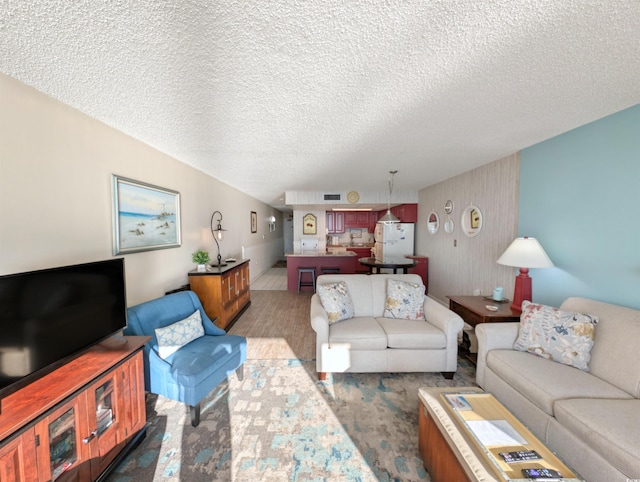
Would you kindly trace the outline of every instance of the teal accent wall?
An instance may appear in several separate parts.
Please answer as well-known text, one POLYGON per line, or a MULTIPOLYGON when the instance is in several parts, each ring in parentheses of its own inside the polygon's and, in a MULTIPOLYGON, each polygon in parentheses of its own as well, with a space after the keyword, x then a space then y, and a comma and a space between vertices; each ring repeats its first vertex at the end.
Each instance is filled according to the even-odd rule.
POLYGON ((518 229, 519 236, 537 237, 554 264, 554 268, 529 270, 533 281, 533 301, 558 306, 569 296, 581 296, 640 309, 640 104, 632 107, 521 151, 521 168, 518 229))

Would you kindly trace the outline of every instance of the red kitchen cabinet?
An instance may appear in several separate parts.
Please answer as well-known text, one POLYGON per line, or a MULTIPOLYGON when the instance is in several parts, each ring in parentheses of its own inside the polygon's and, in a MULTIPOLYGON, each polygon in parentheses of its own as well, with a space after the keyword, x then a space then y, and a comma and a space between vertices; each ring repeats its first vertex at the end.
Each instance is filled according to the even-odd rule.
POLYGON ((404 204, 391 208, 391 212, 403 223, 416 223, 418 219, 417 210, 417 204, 404 204))
POLYGON ((379 218, 387 211, 383 212, 370 212, 369 215, 369 224, 368 229, 369 233, 374 233, 375 231, 375 227, 379 218))
POLYGON ((326 227, 329 234, 345 233, 345 225, 344 212, 326 212, 326 227))
MULTIPOLYGON (((371 248, 365 247, 348 247, 347 250, 356 253, 358 259, 361 258, 367 258, 371 256, 371 248)), ((363 265, 356 261, 355 265, 355 269, 356 273, 365 274, 369 273, 369 268, 363 265)))
POLYGON ((358 228, 369 229, 369 221, 370 213, 367 211, 348 211, 344 213, 344 224, 345 228, 358 228))

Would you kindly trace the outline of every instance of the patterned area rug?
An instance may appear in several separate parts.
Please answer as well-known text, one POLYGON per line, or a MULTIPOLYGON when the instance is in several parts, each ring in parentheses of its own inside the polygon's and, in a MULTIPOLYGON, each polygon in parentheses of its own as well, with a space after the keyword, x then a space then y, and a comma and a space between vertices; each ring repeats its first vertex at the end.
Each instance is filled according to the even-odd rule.
POLYGON ((147 417, 150 423, 146 438, 109 478, 110 482, 179 481, 406 481, 429 480, 418 451, 418 388, 428 386, 474 386, 475 369, 468 361, 460 359, 458 371, 453 380, 445 380, 441 374, 332 374, 324 383, 317 380, 314 361, 293 360, 247 360, 242 383, 233 375, 203 401, 201 423, 197 428, 191 427, 187 406, 161 397, 147 394, 147 417))

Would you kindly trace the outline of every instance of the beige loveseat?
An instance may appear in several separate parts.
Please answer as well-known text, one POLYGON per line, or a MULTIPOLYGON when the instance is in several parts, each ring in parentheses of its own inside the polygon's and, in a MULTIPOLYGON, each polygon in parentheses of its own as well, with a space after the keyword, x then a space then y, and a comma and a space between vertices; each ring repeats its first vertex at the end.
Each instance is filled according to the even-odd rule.
POLYGON ((478 343, 477 383, 484 389, 492 393, 543 441, 586 480, 592 482, 640 480, 640 349, 640 311, 583 298, 568 298, 559 308, 564 311, 588 314, 598 317, 588 372, 525 352, 512 350, 518 335, 520 323, 483 324, 476 327, 478 343))
POLYGON ((457 337, 463 326, 463 321, 459 316, 432 299, 424 296, 423 309, 426 320, 409 320, 384 317, 388 278, 423 285, 421 277, 414 274, 385 274, 367 275, 354 274, 350 275, 320 275, 317 280, 318 290, 322 284, 345 281, 353 306, 354 317, 331 324, 318 294, 313 295, 310 308, 311 324, 316 334, 316 364, 319 378, 324 379, 329 372, 442 372, 446 378, 452 378, 457 368, 457 337))

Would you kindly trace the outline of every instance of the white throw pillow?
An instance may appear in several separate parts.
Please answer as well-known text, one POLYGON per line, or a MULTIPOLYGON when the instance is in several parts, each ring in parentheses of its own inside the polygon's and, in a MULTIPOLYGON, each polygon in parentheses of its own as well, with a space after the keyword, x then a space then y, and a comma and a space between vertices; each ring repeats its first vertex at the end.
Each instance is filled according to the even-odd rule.
POLYGON ((354 308, 345 282, 341 281, 337 282, 320 284, 317 287, 317 292, 320 298, 323 307, 328 315, 328 322, 331 324, 354 317, 354 308))
POLYGON ((597 317, 585 314, 561 311, 556 308, 524 301, 522 305, 522 310, 518 337, 514 345, 514 350, 526 351, 545 358, 584 370, 589 371, 590 352, 594 342, 595 328, 598 321, 597 317))
POLYGON ((384 318, 391 318, 413 320, 425 320, 424 311, 424 297, 425 289, 424 285, 401 281, 392 279, 387 279, 387 290, 384 314, 384 318))
POLYGON ((196 310, 194 313, 185 319, 164 327, 155 329, 155 332, 158 343, 160 357, 165 359, 175 352, 180 348, 190 342, 204 335, 204 331, 199 310, 196 310))

